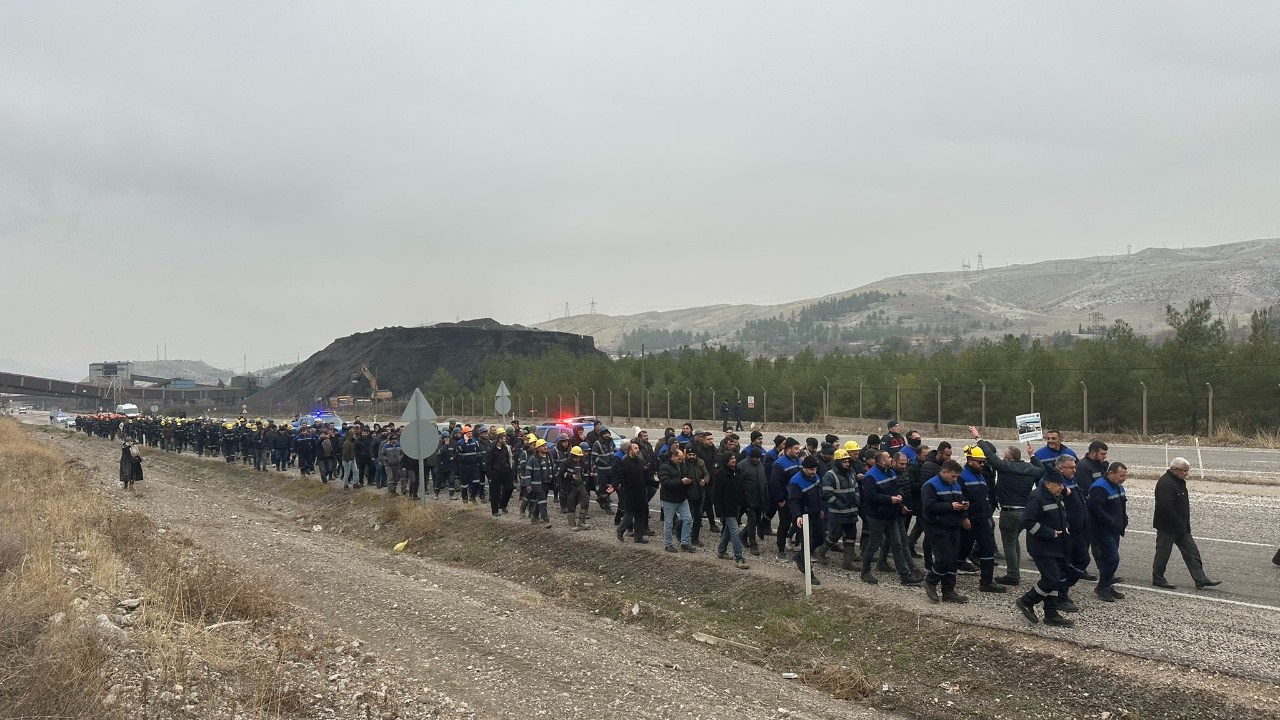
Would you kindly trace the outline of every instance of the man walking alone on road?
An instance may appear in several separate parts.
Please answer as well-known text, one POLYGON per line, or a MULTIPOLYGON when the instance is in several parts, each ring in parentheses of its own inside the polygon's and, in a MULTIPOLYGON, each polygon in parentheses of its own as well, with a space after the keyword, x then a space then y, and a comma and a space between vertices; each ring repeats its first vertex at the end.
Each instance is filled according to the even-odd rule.
POLYGON ((1204 572, 1201 557, 1191 532, 1189 501, 1186 480, 1190 466, 1186 459, 1177 456, 1170 464, 1169 468, 1158 480, 1155 489, 1155 506, 1153 526, 1156 530, 1156 545, 1153 563, 1153 586, 1169 589, 1176 587, 1165 579, 1166 566, 1173 546, 1177 546, 1193 578, 1197 589, 1219 585, 1220 581, 1211 580, 1204 572))

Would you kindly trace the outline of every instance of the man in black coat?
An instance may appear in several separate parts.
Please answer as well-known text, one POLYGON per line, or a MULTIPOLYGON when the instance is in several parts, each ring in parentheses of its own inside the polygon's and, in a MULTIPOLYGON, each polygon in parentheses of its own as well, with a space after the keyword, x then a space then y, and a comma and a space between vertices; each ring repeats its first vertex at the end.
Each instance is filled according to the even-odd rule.
POLYGON ((619 510, 624 513, 616 531, 618 540, 623 542, 626 531, 631 529, 636 543, 644 544, 648 542, 647 537, 649 472, 642 454, 642 447, 637 443, 630 443, 627 447, 627 455, 618 462, 615 468, 613 480, 618 496, 619 510))
POLYGON ((1165 579, 1165 572, 1173 545, 1177 546, 1198 588, 1217 586, 1221 582, 1212 580, 1204 572, 1198 548, 1191 533, 1189 498, 1185 481, 1191 467, 1186 459, 1178 457, 1172 460, 1170 467, 1158 480, 1155 489, 1155 504, 1153 526, 1156 530, 1156 545, 1153 563, 1153 586, 1169 589, 1176 587, 1165 579))

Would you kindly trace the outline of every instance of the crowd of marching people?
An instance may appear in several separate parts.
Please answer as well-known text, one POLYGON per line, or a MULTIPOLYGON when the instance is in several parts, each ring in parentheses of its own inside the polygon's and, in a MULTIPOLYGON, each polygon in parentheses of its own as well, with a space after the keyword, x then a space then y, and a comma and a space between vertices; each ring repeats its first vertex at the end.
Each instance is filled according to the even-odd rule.
MULTIPOLYGON (((1022 585, 1022 537, 1039 578, 1013 603, 1029 622, 1055 625, 1070 627, 1077 581, 1095 582, 1094 595, 1105 603, 1125 599, 1117 588, 1120 543, 1127 527, 1125 463, 1108 461, 1108 445, 1094 440, 1081 458, 1051 430, 1043 447, 997 447, 971 427, 973 443, 958 450, 945 440, 929 448, 917 431, 902 433, 900 423, 890 420, 886 434, 866 436, 864 444, 833 435, 801 441, 779 434, 767 446, 762 432, 726 432, 718 443, 710 430, 668 428, 656 442, 638 427, 631 439, 618 439, 600 421, 560 431, 552 443, 518 425, 470 425, 451 420, 441 429, 441 441, 418 478, 418 462, 405 455, 395 423, 312 424, 241 418, 230 420, 91 415, 76 419, 79 431, 124 441, 121 473, 142 474, 136 445, 213 456, 262 471, 291 469, 351 488, 372 487, 418 499, 420 491, 473 503, 488 502, 492 515, 503 515, 518 496, 519 514, 550 529, 553 506, 574 531, 588 529, 592 499, 613 522, 618 541, 647 542, 659 533, 650 527, 650 504, 657 495, 665 551, 698 553, 704 526, 715 538, 717 556, 748 570, 745 555, 761 556, 760 543, 772 535, 779 560, 800 568, 827 565, 832 554, 866 583, 880 583, 879 574, 896 574, 901 585, 922 586, 931 602, 968 603, 957 589, 958 575, 976 575, 979 592, 1002 593, 1022 585), (801 536, 807 529, 811 554, 806 564, 801 536)), ((1179 549, 1199 589, 1220 584, 1206 576, 1191 531, 1186 485, 1189 463, 1177 457, 1155 487, 1153 586, 1173 588, 1163 575, 1173 546, 1179 549)))

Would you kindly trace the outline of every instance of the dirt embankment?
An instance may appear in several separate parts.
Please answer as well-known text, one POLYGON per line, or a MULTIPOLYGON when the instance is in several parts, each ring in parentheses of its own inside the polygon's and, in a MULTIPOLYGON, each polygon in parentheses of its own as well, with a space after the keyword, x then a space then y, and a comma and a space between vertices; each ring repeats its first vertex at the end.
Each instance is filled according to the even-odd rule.
MULTIPOLYGON (((134 493, 101 491, 89 478, 109 474, 100 462, 69 459, 8 419, 0 419, 0 718, 154 719, 185 718, 469 718, 473 713, 448 697, 409 681, 398 668, 385 666, 360 640, 314 620, 288 601, 278 577, 229 561, 226 556, 198 546, 180 529, 163 527, 136 509, 134 493)), ((97 457, 120 453, 107 443, 97 457)))

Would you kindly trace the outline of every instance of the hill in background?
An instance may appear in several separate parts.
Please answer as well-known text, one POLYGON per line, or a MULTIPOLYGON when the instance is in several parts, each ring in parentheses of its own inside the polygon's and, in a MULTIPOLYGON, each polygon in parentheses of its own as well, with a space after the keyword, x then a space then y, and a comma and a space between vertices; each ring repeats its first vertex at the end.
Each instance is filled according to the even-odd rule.
MULTIPOLYGON (((885 279, 843 293, 778 305, 717 305, 623 316, 579 315, 539 323, 536 327, 594 336, 597 346, 616 353, 647 337, 660 339, 664 330, 670 347, 705 342, 769 354, 796 352, 802 346, 865 348, 887 337, 1000 337, 1007 333, 1039 335, 1078 331, 1124 319, 1140 333, 1152 335, 1165 331, 1165 304, 1184 305, 1188 300, 1214 296, 1216 310, 1225 317, 1242 317, 1246 327, 1250 311, 1271 306, 1280 298, 1280 239, 1265 239, 1207 247, 1179 249, 1152 248, 1128 255, 1050 261, 981 270, 914 274, 885 279)), ((648 348, 662 350, 661 344, 649 343, 648 348)))
POLYGON ((375 374, 381 390, 391 390, 395 398, 403 398, 428 381, 442 368, 464 386, 475 379, 481 364, 488 358, 505 354, 540 357, 554 348, 563 348, 575 357, 599 353, 590 337, 574 334, 502 325, 490 318, 414 328, 390 327, 340 338, 305 360, 269 387, 251 397, 250 403, 256 407, 310 408, 317 399, 343 395, 370 397, 370 384, 359 374, 362 364, 375 374))

